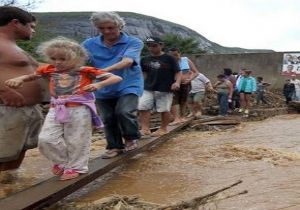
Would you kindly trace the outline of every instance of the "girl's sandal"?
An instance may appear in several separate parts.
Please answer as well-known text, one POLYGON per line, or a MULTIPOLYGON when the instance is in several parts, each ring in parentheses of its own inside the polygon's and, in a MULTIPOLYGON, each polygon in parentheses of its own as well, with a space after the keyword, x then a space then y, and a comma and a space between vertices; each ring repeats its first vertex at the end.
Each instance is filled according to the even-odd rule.
POLYGON ((80 175, 76 170, 72 169, 67 169, 66 171, 65 169, 61 177, 60 178, 61 182, 62 181, 73 179, 79 176, 80 175))
POLYGON ((59 165, 60 164, 55 164, 52 168, 52 172, 54 175, 59 176, 63 174, 64 170, 63 166, 59 165))

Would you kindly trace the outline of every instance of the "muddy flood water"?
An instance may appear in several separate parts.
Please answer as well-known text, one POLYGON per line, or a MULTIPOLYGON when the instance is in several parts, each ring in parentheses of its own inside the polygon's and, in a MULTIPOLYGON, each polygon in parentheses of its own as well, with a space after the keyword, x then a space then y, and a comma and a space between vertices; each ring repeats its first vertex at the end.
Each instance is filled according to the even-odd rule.
MULTIPOLYGON (((172 203, 204 195, 240 180, 244 183, 222 193, 214 203, 214 209, 238 210, 242 209, 257 210, 279 209, 300 210, 300 115, 281 115, 264 121, 243 123, 237 127, 229 130, 216 132, 182 131, 169 140, 150 151, 139 155, 128 164, 112 173, 104 181, 100 178, 95 182, 87 187, 72 200, 80 203, 93 201, 113 194, 124 195, 137 195, 145 201, 162 204, 172 203), (221 199, 245 190, 249 190, 247 194, 221 199)), ((40 156, 37 150, 32 150, 26 157, 26 161, 18 171, 17 178, 10 183, 0 184, 0 188, 5 189, 4 194, 11 189, 11 185, 23 183, 23 186, 33 184, 51 176, 49 172, 50 164, 40 156)), ((105 141, 96 141, 93 146, 92 151, 93 157, 97 156, 104 150, 105 141)))

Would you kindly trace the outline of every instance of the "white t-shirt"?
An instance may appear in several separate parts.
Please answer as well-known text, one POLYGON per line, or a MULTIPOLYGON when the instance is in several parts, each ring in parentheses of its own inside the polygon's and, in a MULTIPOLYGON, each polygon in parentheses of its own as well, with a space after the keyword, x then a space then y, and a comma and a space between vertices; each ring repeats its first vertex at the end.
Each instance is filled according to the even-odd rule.
POLYGON ((296 92, 298 90, 299 92, 300 88, 300 80, 297 79, 293 80, 292 79, 289 81, 295 85, 296 92))
POLYGON ((199 73, 198 76, 191 81, 191 85, 192 87, 190 93, 195 93, 203 91, 205 91, 206 84, 211 81, 206 77, 206 76, 201 73, 199 73))

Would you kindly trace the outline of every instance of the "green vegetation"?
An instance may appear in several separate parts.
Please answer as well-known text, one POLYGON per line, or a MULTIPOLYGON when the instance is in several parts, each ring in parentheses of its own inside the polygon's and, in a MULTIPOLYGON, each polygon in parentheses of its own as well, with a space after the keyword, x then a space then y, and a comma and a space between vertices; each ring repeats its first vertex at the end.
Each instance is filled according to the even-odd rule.
POLYGON ((180 36, 171 34, 170 34, 162 37, 162 41, 163 40, 165 44, 165 48, 168 49, 173 48, 171 47, 176 47, 180 49, 181 53, 186 54, 198 54, 205 53, 205 51, 199 47, 199 41, 192 37, 184 38, 180 36))

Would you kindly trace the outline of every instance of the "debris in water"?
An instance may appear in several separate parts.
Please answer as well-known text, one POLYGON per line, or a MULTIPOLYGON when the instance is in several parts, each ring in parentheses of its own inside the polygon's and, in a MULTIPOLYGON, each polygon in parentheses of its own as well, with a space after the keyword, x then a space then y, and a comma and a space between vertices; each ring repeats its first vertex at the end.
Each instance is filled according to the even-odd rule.
POLYGON ((170 205, 161 205, 144 201, 140 199, 136 196, 113 196, 104 198, 88 203, 81 203, 75 202, 69 203, 63 206, 59 206, 57 205, 52 208, 57 208, 65 210, 82 210, 86 209, 101 210, 189 210, 198 209, 198 207, 202 206, 208 203, 217 202, 218 200, 222 200, 236 196, 248 193, 246 190, 236 194, 227 196, 222 198, 216 198, 217 195, 238 185, 242 183, 241 180, 230 185, 203 196, 197 197, 187 201, 181 201, 177 203, 170 205))

